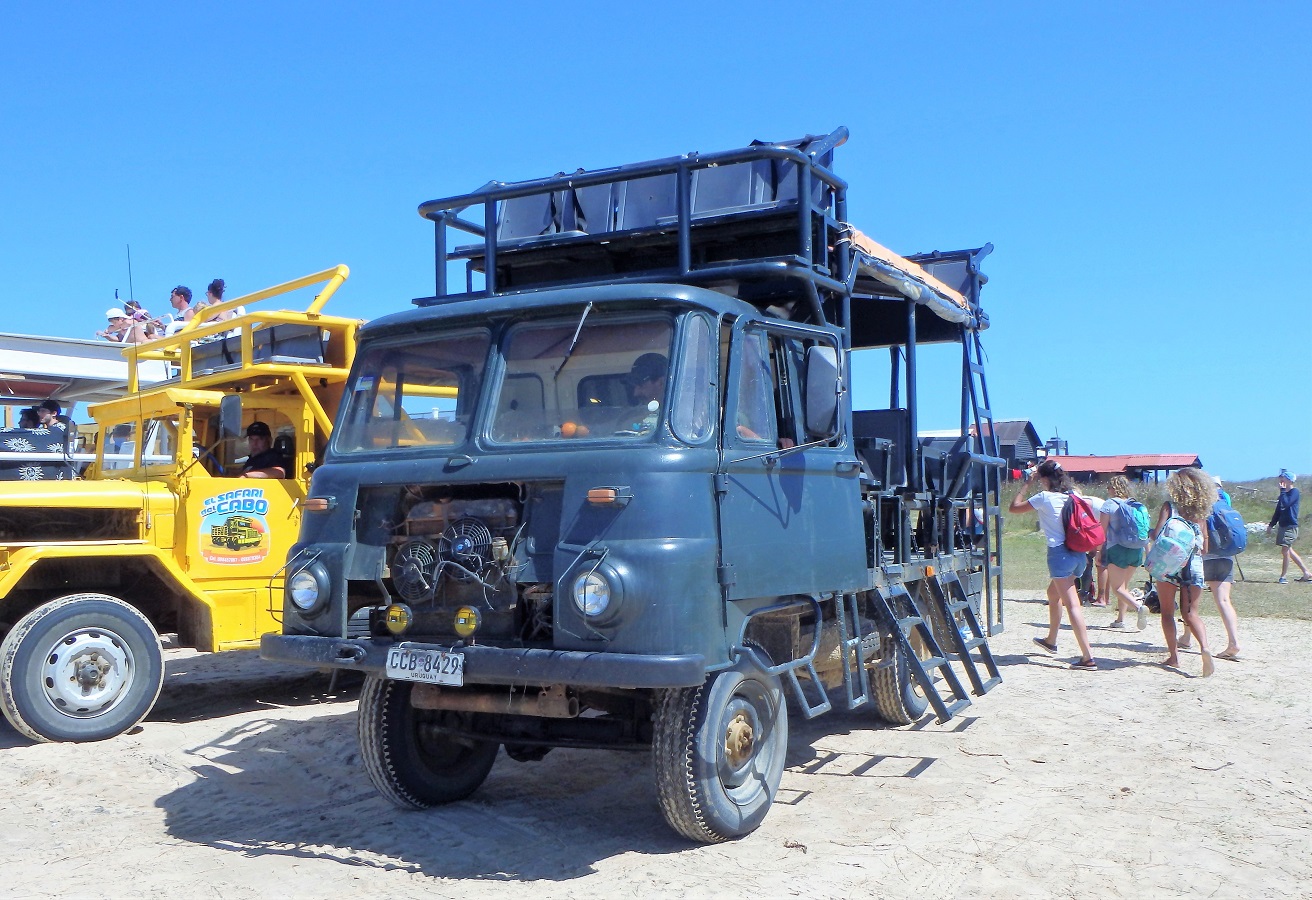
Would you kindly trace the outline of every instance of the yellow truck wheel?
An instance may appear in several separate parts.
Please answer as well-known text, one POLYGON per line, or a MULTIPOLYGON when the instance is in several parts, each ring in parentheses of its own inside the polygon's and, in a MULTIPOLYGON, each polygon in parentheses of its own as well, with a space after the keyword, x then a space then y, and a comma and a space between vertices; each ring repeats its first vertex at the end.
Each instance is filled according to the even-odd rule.
POLYGON ((96 741, 120 735, 137 725, 153 707, 162 685, 164 669, 159 635, 144 615, 126 602, 106 594, 86 593, 61 597, 35 609, 19 621, 0 644, 0 710, 21 734, 38 741, 96 741))

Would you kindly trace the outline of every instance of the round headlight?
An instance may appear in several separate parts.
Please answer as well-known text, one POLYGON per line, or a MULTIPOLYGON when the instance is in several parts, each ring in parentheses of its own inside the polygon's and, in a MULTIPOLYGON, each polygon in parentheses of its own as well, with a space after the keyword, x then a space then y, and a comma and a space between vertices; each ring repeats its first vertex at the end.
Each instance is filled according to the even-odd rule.
POLYGON ((308 570, 301 570, 293 575, 288 585, 288 592, 293 604, 302 611, 309 611, 320 600, 320 587, 318 579, 308 570))
POLYGON ((596 572, 589 572, 577 577, 573 587, 573 598, 576 605, 581 612, 588 616, 599 616, 605 612, 611 602, 611 588, 607 580, 600 574, 596 572))

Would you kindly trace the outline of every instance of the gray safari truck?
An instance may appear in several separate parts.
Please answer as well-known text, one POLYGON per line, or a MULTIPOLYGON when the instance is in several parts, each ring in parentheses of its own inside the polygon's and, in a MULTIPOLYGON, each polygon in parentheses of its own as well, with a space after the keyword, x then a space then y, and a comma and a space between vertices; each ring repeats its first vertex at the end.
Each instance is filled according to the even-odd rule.
POLYGON ((435 295, 365 326, 329 446, 304 502, 301 533, 288 558, 282 632, 262 638, 265 659, 364 672, 357 724, 363 761, 377 789, 400 807, 423 808, 467 798, 485 780, 501 747, 516 762, 537 761, 554 747, 650 750, 661 810, 672 828, 693 841, 716 842, 747 834, 760 825, 781 783, 791 714, 814 717, 840 703, 904 725, 932 710, 941 722, 1000 681, 986 638, 1002 626, 998 458, 982 364, 979 262, 992 248, 900 257, 847 223, 847 187, 831 164, 847 129, 830 134, 506 184, 421 204, 420 214, 435 224, 435 295), (960 432, 955 438, 917 437, 918 347, 951 342, 952 378, 960 366, 960 432), (852 410, 852 351, 887 353, 886 409, 852 410))

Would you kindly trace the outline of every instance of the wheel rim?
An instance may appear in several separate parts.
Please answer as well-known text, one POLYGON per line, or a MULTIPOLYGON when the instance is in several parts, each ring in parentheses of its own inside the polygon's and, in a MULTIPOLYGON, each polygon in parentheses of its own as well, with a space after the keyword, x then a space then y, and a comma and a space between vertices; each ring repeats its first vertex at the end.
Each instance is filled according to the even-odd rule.
POLYGON ((47 700, 56 711, 69 717, 86 719, 102 715, 115 707, 126 695, 135 670, 133 655, 126 641, 120 636, 104 628, 83 628, 70 632, 51 644, 41 668, 42 689, 47 700))
POLYGON ((771 717, 771 706, 767 693, 750 683, 745 683, 726 706, 721 716, 718 768, 721 783, 728 794, 740 803, 769 788, 765 771, 769 762, 763 758, 770 752, 770 738, 767 724, 771 717))

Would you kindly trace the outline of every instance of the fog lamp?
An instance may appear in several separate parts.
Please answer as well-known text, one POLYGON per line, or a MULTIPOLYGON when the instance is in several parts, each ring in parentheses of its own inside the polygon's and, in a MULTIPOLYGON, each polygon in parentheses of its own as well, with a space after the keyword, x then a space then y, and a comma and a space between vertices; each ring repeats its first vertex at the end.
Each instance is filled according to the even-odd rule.
POLYGON ((481 615, 476 608, 465 606, 458 609, 455 615, 453 626, 455 633, 462 638, 469 638, 476 632, 481 625, 481 615))
POLYGON ((394 635, 401 635, 410 627, 413 617, 411 609, 405 604, 396 603, 387 607, 385 615, 385 625, 388 631, 394 635))

